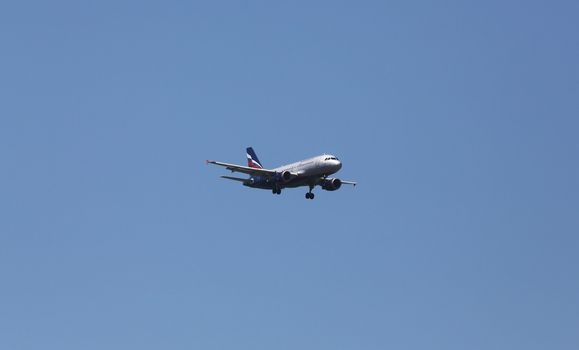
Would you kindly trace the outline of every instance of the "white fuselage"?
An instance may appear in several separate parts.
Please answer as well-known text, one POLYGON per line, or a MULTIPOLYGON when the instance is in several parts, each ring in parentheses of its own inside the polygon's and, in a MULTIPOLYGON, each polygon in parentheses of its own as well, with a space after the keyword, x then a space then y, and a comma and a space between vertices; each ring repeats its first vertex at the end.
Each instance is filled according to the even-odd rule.
POLYGON ((271 170, 279 173, 290 172, 294 177, 289 181, 280 183, 269 179, 258 177, 252 177, 252 181, 246 184, 246 186, 258 188, 270 189, 275 187, 284 188, 288 187, 291 188, 303 186, 314 186, 320 183, 325 178, 330 175, 335 173, 341 169, 342 165, 340 161, 333 155, 322 155, 278 167, 271 170))
POLYGON ((342 165, 340 161, 333 155, 321 155, 315 157, 278 167, 279 168, 272 169, 279 172, 289 171, 298 175, 301 177, 318 176, 327 176, 335 173, 341 169, 342 165))

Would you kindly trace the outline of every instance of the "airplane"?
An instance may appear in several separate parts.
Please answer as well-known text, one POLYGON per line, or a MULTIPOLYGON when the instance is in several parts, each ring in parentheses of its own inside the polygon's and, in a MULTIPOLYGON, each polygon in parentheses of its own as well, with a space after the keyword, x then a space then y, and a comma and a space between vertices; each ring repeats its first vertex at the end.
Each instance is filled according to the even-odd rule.
POLYGON ((358 183, 351 181, 346 181, 335 178, 327 177, 341 170, 342 165, 341 161, 336 157, 332 155, 321 155, 272 169, 264 169, 252 147, 246 148, 248 166, 237 165, 210 160, 205 161, 208 164, 213 164, 224 167, 232 172, 238 172, 248 174, 250 178, 243 178, 228 176, 220 176, 222 178, 241 182, 245 186, 254 188, 271 190, 273 194, 281 195, 281 190, 285 188, 294 188, 302 186, 309 186, 309 192, 306 193, 305 198, 310 199, 314 199, 315 195, 312 191, 314 187, 319 185, 323 190, 334 191, 339 189, 344 184, 356 186, 358 183))

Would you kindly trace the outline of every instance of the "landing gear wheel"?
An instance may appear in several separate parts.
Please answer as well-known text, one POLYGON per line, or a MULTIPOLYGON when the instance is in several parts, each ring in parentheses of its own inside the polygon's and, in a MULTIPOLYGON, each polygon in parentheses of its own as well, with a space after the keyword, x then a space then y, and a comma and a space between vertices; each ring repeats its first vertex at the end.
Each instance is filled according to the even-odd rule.
POLYGON ((281 193, 281 189, 278 189, 277 192, 278 195, 282 194, 281 193))
POLYGON ((312 194, 312 190, 313 190, 315 186, 310 184, 309 187, 309 192, 307 192, 305 196, 307 200, 308 199, 314 199, 315 196, 313 192, 312 194))

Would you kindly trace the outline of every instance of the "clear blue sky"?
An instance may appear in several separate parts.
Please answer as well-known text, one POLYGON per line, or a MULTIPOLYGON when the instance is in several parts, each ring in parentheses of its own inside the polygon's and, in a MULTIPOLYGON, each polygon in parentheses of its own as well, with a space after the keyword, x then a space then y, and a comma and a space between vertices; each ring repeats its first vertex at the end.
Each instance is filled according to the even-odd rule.
POLYGON ((578 349, 579 345, 579 5, 578 1, 507 1, 283 2, 79 1, 13 1, 0 4, 0 349, 445 349, 578 349), (280 196, 219 179, 224 170, 203 164, 207 158, 244 164, 248 145, 253 145, 265 166, 275 166, 326 152, 335 154, 345 162, 340 177, 360 181, 360 186, 327 193, 317 188, 315 201, 304 199, 305 189, 287 190, 280 196))

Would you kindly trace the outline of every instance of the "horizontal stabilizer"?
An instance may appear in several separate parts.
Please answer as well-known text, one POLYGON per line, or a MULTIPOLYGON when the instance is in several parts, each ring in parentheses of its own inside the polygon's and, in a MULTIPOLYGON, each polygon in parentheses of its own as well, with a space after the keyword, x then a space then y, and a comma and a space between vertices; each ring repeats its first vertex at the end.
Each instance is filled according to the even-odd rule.
POLYGON ((244 178, 240 178, 228 176, 221 176, 221 178, 237 181, 241 182, 245 182, 244 183, 248 181, 249 179, 244 178))

